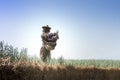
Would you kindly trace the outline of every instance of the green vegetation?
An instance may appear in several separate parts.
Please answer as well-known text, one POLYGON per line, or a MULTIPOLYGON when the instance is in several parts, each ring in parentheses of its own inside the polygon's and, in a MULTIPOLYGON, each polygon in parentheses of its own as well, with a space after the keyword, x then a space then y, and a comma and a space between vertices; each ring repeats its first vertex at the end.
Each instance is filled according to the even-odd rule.
MULTIPOLYGON (((93 60, 95 59, 91 60, 93 59, 89 60, 71 60, 73 59, 69 60, 71 59, 67 60, 63 58, 65 57, 62 56, 57 59, 52 59, 46 63, 49 65, 63 65, 70 66, 68 65, 73 66, 77 66, 86 67, 90 67, 105 68, 120 68, 120 60, 93 60)), ((11 45, 6 44, 4 41, 0 41, 0 58, 3 58, 10 57, 10 61, 13 62, 20 61, 18 60, 22 61, 26 61, 40 63, 40 64, 42 63, 40 59, 41 58, 38 58, 35 56, 32 57, 28 56, 27 52, 27 48, 22 48, 19 52, 17 47, 15 47, 15 48, 11 45)))
POLYGON ((12 45, 9 45, 5 43, 3 42, 5 41, 0 41, 0 55, 1 59, 3 56, 3 58, 8 57, 10 57, 10 60, 13 61, 26 60, 28 59, 27 52, 27 48, 22 48, 19 52, 17 47, 14 48, 12 45))
POLYGON ((120 60, 68 60, 62 59, 64 60, 58 61, 61 59, 52 59, 49 64, 51 65, 58 64, 63 65, 67 65, 68 67, 68 65, 72 66, 76 66, 87 67, 91 67, 104 68, 120 68, 120 60))
POLYGON ((67 60, 62 56, 57 59, 52 59, 44 64, 45 63, 41 62, 40 58, 39 58, 35 56, 31 56, 33 57, 28 56, 27 52, 27 48, 24 48, 19 51, 18 52, 18 48, 15 48, 11 45, 5 44, 4 41, 1 41, 0 44, 0 80, 119 80, 120 78, 120 60, 84 60, 67 60))

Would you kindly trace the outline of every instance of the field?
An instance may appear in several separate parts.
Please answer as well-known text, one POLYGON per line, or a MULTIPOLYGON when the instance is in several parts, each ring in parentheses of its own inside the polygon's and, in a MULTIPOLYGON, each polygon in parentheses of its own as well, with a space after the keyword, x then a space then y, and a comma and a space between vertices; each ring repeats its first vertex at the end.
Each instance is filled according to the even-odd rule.
POLYGON ((33 61, 24 61, 10 62, 9 59, 5 61, 4 59, 0 61, 0 80, 120 80, 120 61, 108 60, 65 60, 61 58, 57 60, 54 59, 50 61, 51 62, 45 64, 40 62, 40 61, 35 60, 33 61))
POLYGON ((67 60, 62 57, 61 57, 57 59, 53 59, 45 63, 42 63, 39 58, 38 58, 34 56, 31 57, 27 55, 27 50, 28 49, 24 48, 19 51, 17 47, 13 47, 12 45, 5 44, 4 41, 1 41, 0 44, 0 80, 120 80, 120 60, 84 60, 67 60))

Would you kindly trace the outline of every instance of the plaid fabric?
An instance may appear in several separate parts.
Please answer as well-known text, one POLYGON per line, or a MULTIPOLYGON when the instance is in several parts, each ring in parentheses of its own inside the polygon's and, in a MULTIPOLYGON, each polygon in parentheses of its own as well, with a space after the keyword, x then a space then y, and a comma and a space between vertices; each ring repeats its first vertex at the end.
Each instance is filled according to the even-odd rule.
POLYGON ((47 41, 50 42, 56 42, 57 40, 58 38, 59 40, 58 33, 51 33, 47 35, 47 41))

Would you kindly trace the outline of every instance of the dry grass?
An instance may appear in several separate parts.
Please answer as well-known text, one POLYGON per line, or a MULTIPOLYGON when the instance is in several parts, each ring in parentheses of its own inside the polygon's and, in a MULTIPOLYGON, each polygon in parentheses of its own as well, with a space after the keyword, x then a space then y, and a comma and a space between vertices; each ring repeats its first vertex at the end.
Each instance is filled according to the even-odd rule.
POLYGON ((103 68, 87 67, 75 66, 77 67, 73 66, 56 65, 53 65, 39 64, 34 62, 30 62, 18 61, 20 62, 16 62, 7 64, 2 64, 2 61, 0 64, 0 80, 120 80, 120 69, 106 68, 108 69, 103 68))

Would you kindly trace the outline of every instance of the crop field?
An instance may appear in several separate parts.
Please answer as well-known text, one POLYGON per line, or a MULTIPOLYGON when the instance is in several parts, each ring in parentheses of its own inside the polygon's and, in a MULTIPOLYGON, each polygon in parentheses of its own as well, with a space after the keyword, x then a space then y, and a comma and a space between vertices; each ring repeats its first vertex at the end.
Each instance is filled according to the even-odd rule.
POLYGON ((66 65, 77 66, 90 67, 104 68, 120 68, 120 60, 98 60, 90 59, 86 60, 88 59, 84 60, 64 60, 62 57, 58 59, 59 60, 53 59, 51 60, 49 64, 62 64, 66 65))
POLYGON ((21 49, 21 51, 18 51, 18 48, 15 48, 11 45, 5 44, 4 41, 1 41, 0 44, 0 80, 120 80, 120 60, 84 60, 67 60, 63 58, 65 57, 61 57, 57 59, 52 59, 49 61, 45 63, 41 62, 40 58, 34 57, 33 56, 31 57, 27 55, 27 49, 25 48, 21 49))
POLYGON ((0 61, 0 80, 120 80, 120 72, 119 65, 120 61, 108 60, 63 60, 61 59, 57 60, 53 60, 48 63, 45 64, 35 60, 36 61, 25 61, 9 62, 9 60, 4 60, 4 59, 0 61))

